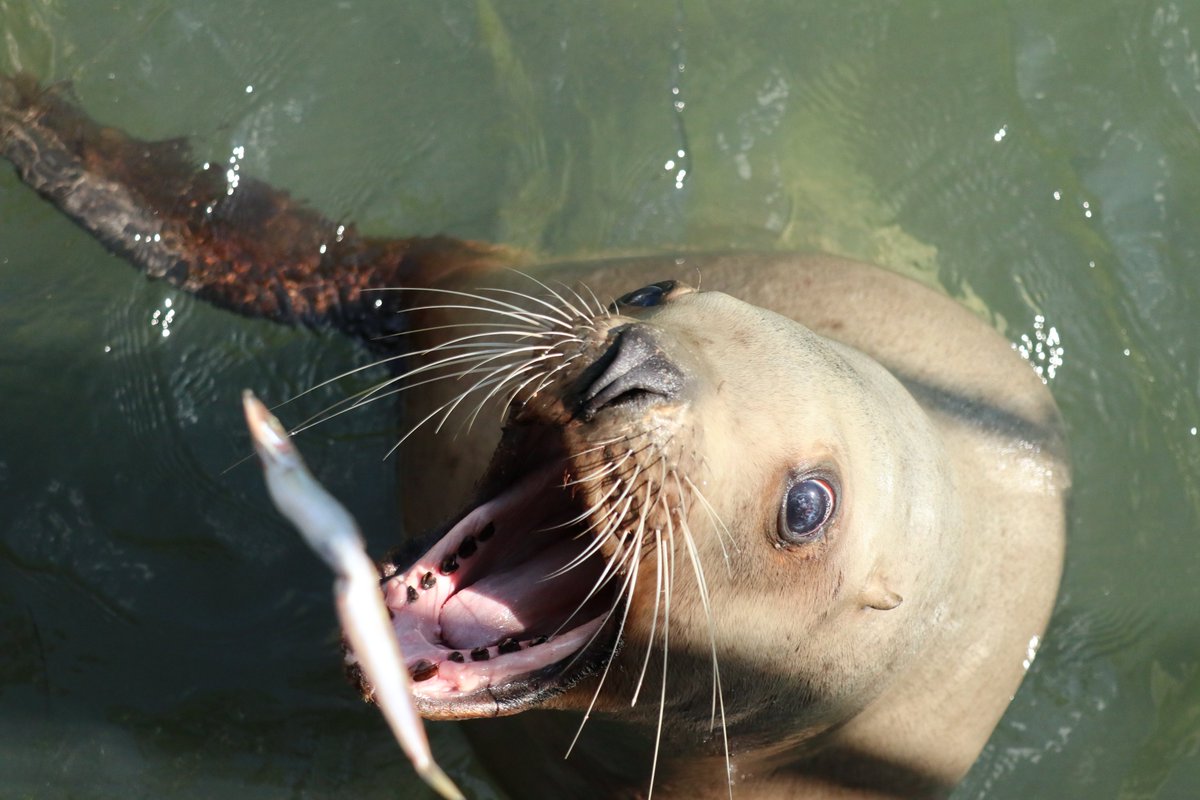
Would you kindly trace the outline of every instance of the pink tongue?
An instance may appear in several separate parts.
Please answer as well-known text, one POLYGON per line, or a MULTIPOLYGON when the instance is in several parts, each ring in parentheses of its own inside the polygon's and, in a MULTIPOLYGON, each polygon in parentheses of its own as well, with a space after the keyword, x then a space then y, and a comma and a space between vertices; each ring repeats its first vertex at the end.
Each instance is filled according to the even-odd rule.
MULTIPOLYGON (((445 644, 458 650, 494 645, 508 637, 520 640, 554 632, 583 598, 584 593, 571 588, 586 578, 594 577, 589 567, 577 567, 548 580, 547 575, 564 566, 580 553, 578 542, 567 541, 548 549, 511 570, 486 576, 453 596, 444 604, 440 620, 442 638, 445 644)), ((567 624, 571 627, 587 621, 581 617, 567 624)))

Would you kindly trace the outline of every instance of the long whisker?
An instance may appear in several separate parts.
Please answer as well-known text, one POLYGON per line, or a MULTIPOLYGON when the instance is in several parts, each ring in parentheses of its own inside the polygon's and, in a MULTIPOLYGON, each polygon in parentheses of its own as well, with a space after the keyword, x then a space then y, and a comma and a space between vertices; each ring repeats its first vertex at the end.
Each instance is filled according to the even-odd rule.
MULTIPOLYGON (((556 635, 567 626, 595 595, 615 576, 619 574, 621 569, 629 558, 632 551, 621 556, 618 550, 612 558, 608 559, 605 568, 595 582, 588 594, 578 603, 576 607, 555 630, 552 635, 556 635)), ((607 614, 611 617, 612 608, 607 614)))
POLYGON ((725 545, 725 541, 720 534, 722 530, 732 544, 734 540, 732 534, 700 490, 690 478, 683 476, 693 494, 718 528, 717 540, 721 548, 727 571, 732 574, 731 560, 725 545))
MULTIPOLYGON (((405 443, 408 439, 433 418, 446 410, 448 406, 455 405, 464 397, 466 393, 458 397, 440 405, 424 417, 409 429, 391 449, 385 455, 385 459, 389 457, 405 443)), ((440 429, 442 423, 439 423, 438 428, 440 429)))
MULTIPOLYGON (((547 353, 523 365, 516 365, 510 370, 509 374, 496 381, 490 391, 477 401, 474 411, 470 415, 459 427, 458 433, 464 430, 470 431, 479 415, 487 403, 494 397, 511 381, 519 378, 524 374, 532 371, 533 375, 519 385, 517 390, 540 377, 543 373, 544 362, 556 357, 561 357, 560 353, 547 353)), ((500 412, 502 416, 511 402, 510 398, 501 404, 500 412)))
MULTIPOLYGON (((480 334, 464 336, 412 354, 416 356, 425 356, 452 351, 483 352, 492 353, 507 353, 524 352, 530 348, 545 350, 553 349, 557 346, 553 344, 522 345, 521 341, 531 338, 523 335, 518 341, 510 342, 495 341, 492 337, 482 341, 472 341, 481 336, 494 337, 494 333, 486 332, 480 334)), ((426 371, 430 368, 431 364, 422 364, 402 374, 407 374, 415 370, 426 371)), ((537 339, 545 338, 539 335, 537 339)))
POLYGON ((604 617, 604 621, 600 624, 584 644, 575 653, 570 660, 566 662, 563 671, 568 671, 573 664, 583 655, 597 638, 607 625, 617 607, 618 603, 614 603, 606 613, 604 617))
POLYGON ((384 381, 371 388, 336 403, 305 421, 293 431, 298 433, 379 399, 390 396, 404 390, 433 382, 471 375, 478 369, 479 363, 464 371, 445 374, 399 386, 387 392, 382 391, 387 387, 396 385, 416 375, 436 370, 447 366, 474 361, 486 362, 495 358, 495 350, 486 350, 482 352, 468 352, 445 357, 384 381), (351 400, 351 405, 334 413, 328 413, 351 400))
MULTIPOLYGON (((577 290, 565 283, 560 281, 555 282, 565 291, 570 293, 577 301, 582 311, 579 315, 582 318, 588 318, 596 316, 597 312, 589 306, 587 302, 577 290)), ((603 317, 603 310, 599 313, 603 317)))
POLYGON ((461 307, 448 304, 444 306, 419 307, 407 310, 426 310, 442 308, 460 308, 491 313, 506 313, 503 309, 514 315, 520 315, 530 320, 539 319, 552 326, 562 328, 566 328, 566 323, 553 317, 535 312, 490 296, 461 291, 435 288, 401 287, 381 287, 362 290, 383 292, 400 291, 414 291, 449 295, 492 304, 499 308, 466 306, 461 307))
MULTIPOLYGON (((531 327, 545 331, 567 332, 567 326, 553 317, 535 312, 530 312, 513 305, 514 310, 460 303, 461 304, 438 304, 413 308, 414 311, 459 310, 500 316, 517 320, 531 327)), ((480 298, 486 301, 495 301, 491 298, 480 298)))
MULTIPOLYGON (((561 364, 548 371, 542 376, 541 381, 534 391, 530 393, 529 399, 536 397, 538 393, 546 385, 560 372, 568 367, 573 362, 582 356, 582 354, 576 354, 569 357, 561 364)), ((540 377, 536 374, 528 380, 523 382, 514 388, 505 399, 502 408, 507 408, 518 395, 531 383, 540 377)))
POLYGON ((635 455, 630 451, 626 451, 618 461, 607 464, 597 468, 593 471, 574 480, 563 484, 563 488, 568 488, 575 485, 579 485, 587 483, 596 483, 620 469, 625 462, 635 455))
MULTIPOLYGON (((548 577, 556 577, 580 565, 601 548, 607 538, 614 535, 616 530, 624 520, 624 516, 634 499, 631 493, 632 485, 614 503, 609 511, 602 516, 601 520, 609 519, 610 521, 599 535, 595 536, 584 550, 568 563, 551 573, 548 577), (624 501, 624 506, 618 513, 614 510, 621 506, 624 501)), ((588 528, 589 532, 596 527, 598 523, 594 523, 588 528)), ((603 499, 593 506, 593 509, 606 500, 603 499)), ((610 494, 621 484, 617 483, 609 493, 610 494)), ((644 511, 641 519, 643 524, 645 519, 644 511)), ((623 543, 618 545, 618 549, 623 548, 623 543)))
POLYGON ((341 381, 353 375, 406 358, 409 354, 405 353, 379 359, 343 372, 333 377, 316 384, 296 394, 279 404, 276 408, 281 407, 322 388, 341 381))
MULTIPOLYGON (((681 501, 681 512, 680 527, 696 580, 702 607, 705 615, 709 636, 713 673, 712 717, 710 719, 710 730, 714 727, 718 710, 720 714, 722 738, 727 774, 732 775, 732 769, 728 738, 727 725, 717 651, 715 622, 705 576, 698 549, 688 523, 688 510, 683 504, 684 492, 677 473, 672 472, 681 501)), ((728 788, 732 800, 732 785, 730 781, 728 788)))
POLYGON ((511 271, 533 282, 542 288, 561 302, 564 306, 572 311, 576 318, 586 318, 588 315, 584 313, 570 303, 557 292, 545 283, 530 274, 518 270, 512 269, 511 271))
POLYGON ((668 541, 669 545, 666 549, 666 560, 668 564, 665 585, 665 597, 662 648, 662 673, 659 710, 656 730, 655 741, 647 800, 652 797, 660 751, 664 717, 668 670, 670 614, 671 599, 674 581, 675 560, 671 516, 667 514, 668 541))
MULTIPOLYGON (((518 364, 502 364, 477 381, 470 387, 462 392, 454 399, 443 406, 446 410, 435 429, 435 433, 440 432, 446 421, 463 400, 473 392, 487 385, 498 376, 519 366, 518 364)), ((487 361, 491 361, 509 354, 500 354, 487 361)), ((487 363, 486 361, 476 366, 477 369, 487 363)))
MULTIPOLYGON (((631 441, 635 436, 631 434, 623 434, 612 438, 596 442, 593 446, 580 451, 576 455, 583 456, 621 442, 626 442, 631 441)), ((566 486, 571 484, 564 484, 566 486)))
MULTIPOLYGON (((312 392, 366 370, 403 360, 465 347, 474 348, 477 340, 486 339, 477 349, 481 352, 489 345, 499 351, 514 350, 509 343, 499 344, 498 336, 517 340, 550 338, 577 339, 577 335, 568 329, 569 317, 560 309, 538 297, 509 290, 496 290, 538 303, 556 315, 552 316, 529 310, 487 294, 444 289, 418 289, 414 287, 385 287, 367 291, 422 291, 475 301, 475 304, 447 303, 414 307, 408 311, 437 310, 464 310, 507 317, 521 323, 521 327, 496 323, 458 323, 400 332, 396 335, 461 327, 478 329, 475 333, 467 334, 430 347, 393 355, 347 371, 312 386, 285 402, 291 402, 312 392), (483 328, 497 328, 501 330, 478 330, 483 328)), ((454 362, 440 360, 416 368, 392 379, 397 382, 410 379, 417 374, 430 371, 454 362)), ((307 420, 306 426, 338 415, 327 413, 338 408, 337 404, 307 420)), ((364 396, 368 398, 388 385, 386 383, 367 390, 364 396)), ((349 402, 350 408, 361 407, 360 397, 349 402)))
POLYGON ((570 527, 579 523, 586 519, 606 503, 609 497, 620 488, 620 483, 614 483, 607 493, 596 501, 584 511, 575 517, 563 523, 550 526, 539 529, 539 532, 549 532, 560 529, 570 527))
POLYGON ((581 283, 580 285, 584 288, 595 303, 597 316, 611 317, 612 315, 600 300, 588 284, 581 283))
MULTIPOLYGON (((495 376, 509 369, 509 374, 503 379, 498 382, 500 387, 506 382, 530 370, 539 367, 543 362, 557 358, 561 358, 562 354, 552 347, 539 346, 534 348, 515 348, 499 353, 492 358, 475 366, 476 372, 490 361, 506 356, 513 355, 522 351, 529 350, 533 351, 542 350, 541 354, 527 361, 518 361, 503 364, 498 368, 491 371, 487 377, 495 376)), ((477 383, 474 388, 478 388, 481 383, 477 383)), ((486 377, 480 381, 486 381, 486 377)))
MULTIPOLYGON (((468 311, 483 314, 490 314, 515 319, 527 325, 548 331, 554 329, 567 330, 568 326, 555 317, 527 310, 515 305, 504 303, 494 298, 458 292, 447 292, 479 301, 483 303, 494 303, 499 306, 476 305, 467 303, 439 303, 412 307, 405 310, 409 312, 438 311, 468 311)), ((385 340, 388 336, 379 337, 379 341, 385 340)))
MULTIPOLYGON (((466 429, 470 430, 487 401, 500 392, 508 382, 517 378, 534 367, 542 366, 542 362, 554 357, 561 357, 561 353, 556 351, 544 355, 532 361, 526 366, 519 369, 515 369, 495 386, 478 404, 474 412, 466 422, 466 429)), ((535 370, 532 376, 515 387, 500 405, 500 411, 502 416, 511 404, 513 399, 530 383, 538 379, 541 373, 535 370)), ((577 354, 566 358, 564 362, 545 372, 544 382, 566 368, 582 354, 577 354)))
POLYGON ((569 324, 573 318, 583 316, 555 292, 550 291, 564 306, 574 312, 575 317, 568 314, 561 308, 537 296, 514 290, 495 287, 486 287, 481 291, 503 294, 513 295, 536 302, 550 310, 569 324))
MULTIPOLYGON (((631 480, 621 494, 613 503, 604 516, 610 521, 603 530, 572 561, 555 571, 554 576, 564 573, 577 566, 600 549, 606 539, 614 534, 615 530, 619 526, 633 501, 631 480)), ((638 473, 634 472, 634 480, 638 473)))
POLYGON ((490 351, 483 353, 468 353, 447 357, 431 364, 388 379, 336 402, 330 406, 305 420, 292 431, 297 433, 328 421, 347 412, 408 389, 434 382, 468 376, 475 372, 477 367, 471 367, 465 370, 437 375, 428 378, 399 385, 413 376, 456 364, 490 358, 490 351), (397 387, 388 391, 383 390, 393 386, 397 387), (336 411, 341 405, 346 407, 336 411))
MULTIPOLYGON (((634 549, 630 551, 630 560, 634 567, 628 571, 625 581, 614 602, 614 608, 621 603, 621 598, 626 597, 614 641, 620 642, 628 617, 636 587, 637 578, 640 570, 637 566, 640 562, 642 544, 640 539, 635 542, 634 549)), ((576 745, 584 728, 590 717, 610 671, 613 659, 610 655, 599 680, 597 687, 564 757, 568 758, 576 745)))
MULTIPOLYGON (((492 337, 506 334, 520 337, 567 336, 561 332, 541 330, 517 331, 510 329, 499 332, 485 332, 455 338, 432 347, 413 350, 387 357, 343 372, 322 382, 316 384, 284 401, 280 406, 285 405, 322 388, 364 371, 398 361, 432 354, 432 353, 454 348, 468 341, 485 336, 492 337)), ((399 380, 418 371, 428 371, 434 365, 424 365, 389 379, 399 380)), ((511 346, 497 342, 485 342, 499 348, 511 346)))
MULTIPOLYGON (((651 619, 651 625, 647 640, 647 646, 641 670, 631 698, 630 706, 635 706, 642 690, 653 650, 653 644, 658 622, 660 606, 660 601, 666 588, 663 581, 662 529, 656 527, 654 531, 656 546, 655 552, 659 553, 657 579, 654 610, 651 619)), ((666 519, 669 527, 671 514, 664 495, 660 494, 656 500, 656 504, 661 503, 666 513, 666 519)), ((672 540, 668 536, 668 543, 672 540)))
MULTIPOLYGON (((513 330, 523 330, 514 327, 508 322, 463 322, 461 323, 448 323, 417 328, 411 328, 393 332, 379 337, 373 341, 379 341, 424 333, 431 333, 444 330, 463 328, 507 328, 513 330)), ((571 336, 568 332, 548 329, 543 326, 529 323, 525 330, 531 333, 548 335, 571 336)), ((430 306, 429 309, 442 308, 443 306, 430 306)))
MULTIPOLYGON (((557 368, 553 371, 549 372, 533 390, 530 394, 531 398, 536 397, 553 379, 559 370, 557 368)), ((576 356, 572 356, 571 361, 578 357, 578 353, 576 356)), ((565 367, 567 362, 560 366, 565 367)))

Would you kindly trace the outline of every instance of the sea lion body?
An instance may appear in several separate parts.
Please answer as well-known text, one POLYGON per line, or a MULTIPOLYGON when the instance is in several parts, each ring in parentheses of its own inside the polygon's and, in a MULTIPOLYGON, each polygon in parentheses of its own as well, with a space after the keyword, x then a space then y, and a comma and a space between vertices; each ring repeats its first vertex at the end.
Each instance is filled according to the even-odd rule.
MULTIPOLYGON (((1070 479, 1057 411, 1043 383, 1006 341, 963 307, 931 289, 879 268, 833 257, 759 254, 624 259, 531 268, 534 279, 584 285, 605 300, 666 277, 686 278, 737 299, 724 318, 695 309, 696 321, 717 343, 742 338, 737 348, 707 345, 735 374, 745 427, 727 431, 731 418, 714 418, 705 440, 732 471, 706 495, 724 520, 746 517, 746 496, 773 508, 779 498, 732 482, 756 458, 777 462, 787 457, 774 449, 792 422, 819 429, 823 412, 839 431, 847 471, 871 458, 883 441, 934 443, 908 460, 902 446, 892 463, 904 473, 868 475, 842 487, 861 505, 898 485, 936 504, 907 507, 901 519, 878 507, 851 521, 835 563, 815 566, 747 537, 735 524, 731 571, 722 566, 715 535, 704 542, 724 681, 729 728, 735 783, 750 797, 921 796, 942 794, 968 770, 1013 695, 1035 651, 1055 598, 1065 542, 1063 497, 1070 479), (822 384, 848 385, 811 372, 783 327, 752 323, 756 307, 799 323, 867 371, 882 365, 896 393, 854 409, 856 396, 822 392, 822 384), (797 662, 819 664, 829 679, 830 704, 808 725, 794 674, 797 662), (864 607, 861 598, 879 572, 904 602, 889 612, 864 607), (810 651, 813 621, 834 615, 839 632, 810 651), (864 526, 862 550, 850 542, 855 524, 864 526), (799 409, 795 399, 816 394, 810 409, 799 409), (877 626, 871 618, 909 617, 877 626)), ((629 726, 614 725, 608 738, 587 728, 568 762, 543 760, 569 742, 572 725, 538 712, 473 725, 472 736, 508 786, 525 786, 536 763, 544 783, 602 796, 646 787, 657 703, 644 697, 642 713, 629 710, 629 686, 613 688, 599 706, 617 719, 636 718, 643 756, 604 757, 631 749, 629 726), (513 755, 514 736, 544 745, 513 755)), ((656 795, 727 796, 719 735, 696 735, 710 720, 710 676, 704 637, 698 627, 683 639, 668 683, 668 742, 654 785, 656 795)), ((402 452, 402 495, 427 501, 405 504, 408 529, 426 530, 460 510, 496 446, 496 427, 476 426, 452 439, 422 429, 402 452)), ((529 292, 524 275, 491 273, 448 282, 455 291, 476 291, 481 284, 529 292)), ((463 389, 447 381, 409 399, 409 415, 418 420, 463 389)), ((578 713, 591 697, 588 686, 550 702, 578 713)), ((413 322, 418 329, 465 319, 441 312, 413 322)), ((457 329, 443 329, 421 341, 420 350, 445 342, 457 329)), ((678 581, 684 603, 694 589, 689 581, 678 581)), ((823 439, 799 436, 801 449, 823 439)))
MULTIPOLYGON (((1046 387, 1001 336, 948 297, 879 268, 827 256, 686 254, 532 266, 490 246, 447 239, 377 239, 327 220, 284 194, 246 178, 234 194, 209 170, 197 170, 178 142, 146 143, 94 123, 59 92, 44 91, 30 78, 0 78, 0 148, 25 181, 110 247, 146 271, 228 309, 289 323, 336 326, 394 357, 407 348, 404 376, 418 376, 458 348, 472 325, 533 326, 530 340, 564 367, 473 394, 472 381, 489 379, 486 353, 459 377, 417 382, 403 396, 408 420, 448 420, 418 427, 398 452, 406 529, 455 537, 453 553, 434 543, 439 560, 387 566, 385 588, 403 640, 406 615, 425 607, 430 630, 458 629, 428 652, 458 658, 421 666, 417 692, 429 716, 451 718, 525 714, 470 723, 470 733, 491 771, 516 795, 637 797, 653 788, 657 797, 922 797, 944 795, 971 765, 1018 686, 1049 617, 1062 565, 1068 467, 1058 414, 1046 387), (534 632, 558 636, 560 626, 519 631, 509 644, 482 641, 473 606, 447 618, 443 610, 483 559, 482 527, 462 527, 512 493, 535 466, 505 443, 524 425, 560 439, 561 481, 548 505, 570 506, 579 492, 590 525, 555 543, 600 541, 597 559, 636 554, 613 573, 627 581, 602 629, 613 660, 590 643, 581 667, 568 657, 504 688, 480 677, 501 669, 507 645, 532 658, 534 632), (809 539, 788 539, 797 485, 828 493, 830 511, 809 539), (632 402, 604 401, 606 366, 621 362, 627 338, 646 351, 634 360, 632 402), (700 285, 646 305, 608 302, 665 279, 700 285), (635 490, 602 487, 622 478, 625 461, 646 468, 635 490), (560 760, 585 714, 591 716, 568 761, 560 760), (468 698, 444 680, 454 673, 476 688, 468 698), (675 564, 668 607, 661 586, 675 564)), ((536 559, 537 524, 506 543, 536 559)), ((504 581, 474 576, 476 589, 504 581)))

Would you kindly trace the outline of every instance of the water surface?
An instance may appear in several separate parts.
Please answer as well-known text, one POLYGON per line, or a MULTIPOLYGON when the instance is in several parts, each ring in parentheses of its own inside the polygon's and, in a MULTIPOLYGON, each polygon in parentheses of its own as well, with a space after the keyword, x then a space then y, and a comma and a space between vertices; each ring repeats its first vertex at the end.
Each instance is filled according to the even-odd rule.
MULTIPOLYGON (((506 242, 554 257, 689 248, 820 249, 877 262, 946 288, 1022 347, 1050 384, 1068 422, 1076 469, 1066 578, 1051 630, 1025 684, 957 798, 1195 798, 1200 778, 1200 282, 1200 2, 933 2, 585 4, 357 1, 232 4, 151 0, 0 0, 0 68, 68 80, 91 113, 147 137, 190 136, 197 156, 286 187, 331 215, 379 233, 443 233, 506 242)), ((0 797, 424 797, 375 714, 360 705, 339 677, 328 575, 270 509, 254 466, 233 467, 247 451, 237 399, 243 386, 277 402, 368 358, 340 338, 236 319, 135 274, 4 173, 0 181, 0 797)), ((353 509, 380 552, 397 538, 391 467, 381 459, 397 435, 393 409, 380 407, 307 434, 302 444, 320 477, 353 509)), ((493 794, 452 727, 435 725, 435 749, 471 793, 493 794)), ((298 403, 293 422, 339 397, 343 386, 298 403)))

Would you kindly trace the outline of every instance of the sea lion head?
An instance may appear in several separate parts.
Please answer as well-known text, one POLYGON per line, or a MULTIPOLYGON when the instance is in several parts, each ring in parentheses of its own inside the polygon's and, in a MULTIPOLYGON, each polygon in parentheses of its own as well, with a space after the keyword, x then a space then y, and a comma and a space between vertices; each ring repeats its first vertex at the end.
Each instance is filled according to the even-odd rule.
POLYGON ((951 533, 960 517, 938 434, 898 380, 872 360, 779 315, 718 292, 700 292, 673 280, 631 291, 606 309, 566 300, 514 345, 503 369, 490 362, 480 391, 507 404, 503 435, 474 502, 408 569, 385 568, 385 591, 423 715, 435 718, 495 716, 537 707, 596 711, 683 732, 712 749, 714 713, 735 748, 790 747, 836 727, 866 707, 920 656, 922 644, 936 628, 954 561, 951 533))

